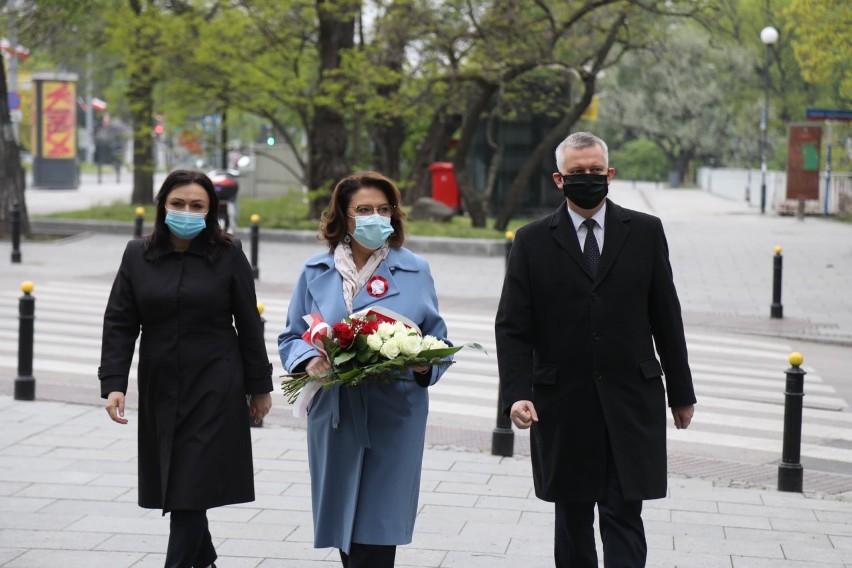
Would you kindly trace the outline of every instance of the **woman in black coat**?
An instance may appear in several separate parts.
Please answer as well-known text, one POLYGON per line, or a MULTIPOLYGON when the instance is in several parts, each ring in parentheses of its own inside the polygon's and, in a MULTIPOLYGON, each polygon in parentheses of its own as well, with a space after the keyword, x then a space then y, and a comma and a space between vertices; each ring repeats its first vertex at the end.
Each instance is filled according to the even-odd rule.
POLYGON ((165 568, 212 566, 217 557, 207 525, 206 509, 254 500, 253 471, 249 425, 250 415, 258 422, 271 410, 271 369, 266 352, 251 269, 238 243, 220 230, 216 215, 218 199, 211 181, 202 173, 178 170, 167 176, 156 198, 156 219, 152 235, 128 243, 105 310, 100 377, 102 397, 107 399, 106 408, 111 420, 125 425, 124 406, 134 345, 141 329, 138 370, 139 406, 138 446, 139 506, 171 512, 171 529, 165 568))

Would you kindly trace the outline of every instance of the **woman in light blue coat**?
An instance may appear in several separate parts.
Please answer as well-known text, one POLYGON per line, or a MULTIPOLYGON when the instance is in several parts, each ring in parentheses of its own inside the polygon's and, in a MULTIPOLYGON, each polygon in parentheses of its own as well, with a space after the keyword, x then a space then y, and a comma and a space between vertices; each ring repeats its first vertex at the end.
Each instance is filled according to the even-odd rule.
MULTIPOLYGON (((315 548, 337 547, 345 568, 392 568, 397 545, 410 544, 416 515, 428 405, 427 387, 437 382, 446 367, 421 367, 411 370, 409 380, 366 382, 356 387, 337 386, 318 391, 308 406, 308 448, 311 479, 315 548)), ((361 309, 378 306, 392 310, 417 324, 423 333, 446 341, 446 326, 440 315, 433 280, 426 260, 403 248, 404 234, 399 191, 391 180, 375 172, 360 172, 344 178, 336 185, 322 223, 322 234, 331 252, 312 256, 305 263, 290 302, 286 327, 279 337, 279 351, 285 370, 319 376, 331 369, 328 362, 302 336, 308 326, 302 317, 316 312, 330 325, 361 309)))

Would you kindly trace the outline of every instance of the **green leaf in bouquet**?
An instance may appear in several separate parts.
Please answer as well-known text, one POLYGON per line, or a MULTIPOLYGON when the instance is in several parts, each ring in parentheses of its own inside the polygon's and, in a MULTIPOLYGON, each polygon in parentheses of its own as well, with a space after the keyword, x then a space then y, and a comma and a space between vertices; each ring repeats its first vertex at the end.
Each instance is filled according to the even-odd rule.
POLYGON ((358 351, 357 356, 357 361, 362 364, 373 362, 377 359, 375 352, 371 351, 358 351))
POLYGON ((333 361, 335 366, 341 365, 349 361, 357 355, 356 350, 352 349, 354 350, 345 351, 334 357, 333 361))
POLYGON ((463 347, 473 349, 487 355, 488 354, 486 350, 482 345, 478 343, 473 342, 471 343, 467 343, 462 346, 463 347))
POLYGON ((461 350, 463 346, 451 346, 453 347, 440 348, 424 350, 419 353, 419 357, 426 359, 441 358, 449 356, 461 350))

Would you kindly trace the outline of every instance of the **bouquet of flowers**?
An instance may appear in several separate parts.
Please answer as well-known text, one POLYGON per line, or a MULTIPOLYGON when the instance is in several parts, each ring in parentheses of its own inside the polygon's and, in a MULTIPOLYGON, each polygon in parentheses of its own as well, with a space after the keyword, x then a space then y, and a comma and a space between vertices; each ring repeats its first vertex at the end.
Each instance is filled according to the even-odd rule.
MULTIPOLYGON (((453 363, 447 357, 457 352, 465 346, 452 346, 432 336, 423 336, 417 326, 394 312, 377 307, 350 316, 330 326, 316 313, 304 318, 309 327, 302 337, 311 344, 331 363, 332 371, 320 377, 310 377, 306 372, 285 374, 282 388, 289 403, 293 404, 300 395, 309 399, 319 388, 337 385, 355 386, 366 380, 404 380, 410 368, 421 366, 447 366, 453 363)), ((484 351, 479 344, 467 344, 466 346, 484 351)))

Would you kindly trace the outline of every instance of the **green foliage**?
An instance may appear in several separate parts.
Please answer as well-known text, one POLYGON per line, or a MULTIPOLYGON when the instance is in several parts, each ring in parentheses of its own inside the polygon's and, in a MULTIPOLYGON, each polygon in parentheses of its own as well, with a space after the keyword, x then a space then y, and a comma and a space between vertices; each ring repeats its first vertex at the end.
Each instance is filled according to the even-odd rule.
POLYGON ((848 103, 852 101, 852 42, 849 37, 852 29, 852 4, 847 0, 792 0, 783 13, 786 23, 784 29, 793 35, 792 46, 804 80, 817 85, 831 85, 836 87, 841 98, 848 103))
POLYGON ((644 138, 627 142, 619 149, 610 151, 609 160, 610 166, 616 168, 616 177, 624 180, 658 181, 667 179, 669 168, 668 161, 665 155, 653 141, 644 138))

